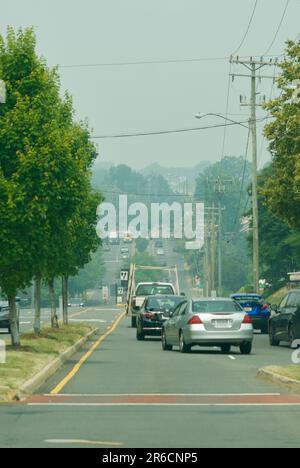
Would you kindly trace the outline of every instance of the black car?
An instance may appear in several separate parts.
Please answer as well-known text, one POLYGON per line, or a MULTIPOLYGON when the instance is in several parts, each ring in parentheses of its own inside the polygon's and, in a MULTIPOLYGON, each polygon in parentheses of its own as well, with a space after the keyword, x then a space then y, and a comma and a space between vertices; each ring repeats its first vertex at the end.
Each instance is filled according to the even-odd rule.
POLYGON ((272 308, 275 314, 270 320, 269 326, 270 346, 279 346, 281 342, 288 342, 292 346, 295 340, 300 339, 300 289, 292 290, 283 300, 279 306, 273 304, 272 308))
POLYGON ((183 300, 182 296, 166 295, 155 295, 147 298, 141 308, 137 317, 137 340, 140 341, 144 340, 146 336, 161 336, 163 324, 168 320, 178 304, 183 300))
POLYGON ((0 301, 0 329, 8 329, 9 333, 10 333, 9 311, 9 307, 8 302, 2 301, 0 301))

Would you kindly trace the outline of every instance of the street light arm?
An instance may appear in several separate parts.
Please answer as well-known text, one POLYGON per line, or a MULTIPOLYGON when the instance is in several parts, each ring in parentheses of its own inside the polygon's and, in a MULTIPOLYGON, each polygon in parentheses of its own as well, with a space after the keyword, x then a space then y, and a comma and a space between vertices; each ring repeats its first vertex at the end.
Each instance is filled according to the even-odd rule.
POLYGON ((249 130, 249 126, 246 125, 242 123, 231 119, 220 114, 212 113, 200 114, 200 113, 195 116, 197 119, 201 119, 205 117, 212 116, 218 117, 223 119, 224 120, 240 126, 249 130))

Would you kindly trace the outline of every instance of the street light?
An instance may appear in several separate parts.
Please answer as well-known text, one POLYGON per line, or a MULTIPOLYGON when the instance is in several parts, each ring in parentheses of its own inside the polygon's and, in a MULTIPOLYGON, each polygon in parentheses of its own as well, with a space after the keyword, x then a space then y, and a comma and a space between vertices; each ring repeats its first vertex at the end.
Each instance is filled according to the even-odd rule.
POLYGON ((239 122, 231 119, 220 114, 212 113, 199 113, 195 115, 195 118, 199 120, 210 116, 218 117, 224 119, 224 120, 233 123, 231 124, 239 125, 249 130, 249 126, 244 124, 243 122, 239 122))

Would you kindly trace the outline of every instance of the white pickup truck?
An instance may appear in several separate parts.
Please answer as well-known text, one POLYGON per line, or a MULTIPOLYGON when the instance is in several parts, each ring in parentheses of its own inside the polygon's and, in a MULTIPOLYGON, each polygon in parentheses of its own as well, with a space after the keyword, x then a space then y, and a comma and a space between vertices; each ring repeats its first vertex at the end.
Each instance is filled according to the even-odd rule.
POLYGON ((136 317, 139 311, 143 305, 146 298, 153 295, 176 295, 177 293, 175 288, 173 284, 169 283, 151 282, 146 283, 139 283, 136 288, 134 296, 132 298, 131 307, 132 323, 132 327, 136 327, 136 317))

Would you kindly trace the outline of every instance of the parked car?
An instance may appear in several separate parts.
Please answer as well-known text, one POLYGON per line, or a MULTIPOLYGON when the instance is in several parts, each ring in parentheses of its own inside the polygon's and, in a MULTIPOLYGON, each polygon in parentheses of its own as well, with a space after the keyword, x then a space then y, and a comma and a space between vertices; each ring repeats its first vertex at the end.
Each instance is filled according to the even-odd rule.
POLYGON ((236 301, 229 299, 202 299, 197 298, 189 300, 183 299, 180 304, 176 307, 175 311, 171 318, 163 324, 162 335, 162 342, 163 350, 167 351, 171 351, 174 346, 179 346, 181 352, 186 353, 191 351, 192 347, 196 346, 211 347, 220 347, 223 353, 229 353, 232 346, 238 346, 242 354, 246 355, 252 353, 253 331, 253 327, 251 318, 236 301))
POLYGON ((8 302, 4 301, 1 301, 0 304, 0 329, 7 329, 10 334, 10 330, 9 311, 9 307, 8 302))
POLYGON ((137 340, 140 341, 144 340, 146 336, 161 336, 162 328, 164 322, 169 319, 179 303, 182 302, 182 296, 176 296, 172 295, 160 296, 155 295, 147 298, 144 303, 137 316, 137 340))
POLYGON ((70 299, 68 303, 68 307, 72 308, 74 307, 81 308, 85 307, 85 304, 83 300, 81 299, 70 299))
POLYGON ((281 342, 288 342, 292 348, 294 341, 300 339, 300 289, 296 290, 292 290, 282 301, 279 306, 275 305, 272 305, 272 309, 274 310, 275 314, 271 317, 269 325, 270 346, 279 346, 281 342))
POLYGON ((135 328, 136 326, 136 321, 137 315, 144 303, 147 297, 157 295, 176 295, 175 287, 170 283, 150 282, 145 283, 139 283, 136 288, 135 293, 132 299, 131 307, 132 323, 132 327, 135 328))
POLYGON ((235 294, 230 297, 238 302, 243 308, 247 314, 251 317, 253 324, 254 329, 259 330, 264 334, 268 334, 269 330, 269 321, 271 313, 270 305, 266 303, 261 295, 255 294, 235 294))

